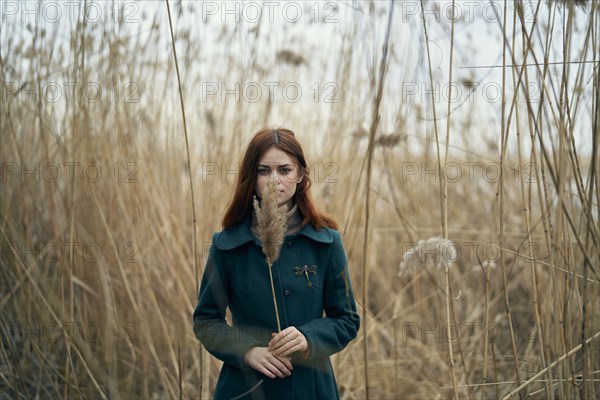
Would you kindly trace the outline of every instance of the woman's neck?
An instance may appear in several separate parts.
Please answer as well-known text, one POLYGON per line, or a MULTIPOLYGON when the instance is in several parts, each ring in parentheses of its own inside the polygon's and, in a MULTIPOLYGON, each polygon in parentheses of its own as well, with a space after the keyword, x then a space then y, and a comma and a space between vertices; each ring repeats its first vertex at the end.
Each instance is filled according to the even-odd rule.
MULTIPOLYGON (((286 220, 287 228, 286 235, 297 233, 303 226, 302 223, 303 218, 298 208, 296 203, 292 199, 279 207, 286 207, 286 220)), ((258 237, 258 222, 256 216, 256 214, 253 210, 252 217, 251 226, 251 230, 254 235, 258 237)))
POLYGON ((295 203, 292 198, 285 203, 278 206, 281 207, 285 207, 286 213, 288 212, 294 207, 295 203))

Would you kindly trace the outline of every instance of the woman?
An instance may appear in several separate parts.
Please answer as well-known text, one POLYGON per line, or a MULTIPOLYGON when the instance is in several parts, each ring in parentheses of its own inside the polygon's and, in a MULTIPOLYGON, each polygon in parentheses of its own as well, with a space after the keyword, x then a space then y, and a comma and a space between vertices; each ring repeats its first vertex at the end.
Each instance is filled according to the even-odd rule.
POLYGON ((336 222, 329 216, 316 210, 310 195, 311 182, 302 148, 291 130, 266 128, 259 131, 251 140, 243 158, 233 197, 228 205, 222 221, 223 231, 214 234, 200 289, 198 303, 193 315, 193 328, 196 336, 208 351, 223 362, 214 395, 215 399, 336 399, 339 395, 329 356, 342 350, 358 334, 359 320, 348 272, 345 253, 336 222), (271 268, 282 331, 278 333, 268 267, 257 230, 256 216, 252 206, 254 196, 260 197, 269 179, 278 183, 279 205, 287 210, 287 231, 278 259, 271 268), (232 327, 225 321, 226 307, 232 312, 232 327))

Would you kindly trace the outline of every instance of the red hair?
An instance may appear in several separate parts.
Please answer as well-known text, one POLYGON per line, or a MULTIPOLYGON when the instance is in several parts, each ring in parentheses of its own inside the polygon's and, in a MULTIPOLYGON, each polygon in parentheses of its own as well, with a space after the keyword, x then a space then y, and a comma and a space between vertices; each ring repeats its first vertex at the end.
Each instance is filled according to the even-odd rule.
POLYGON ((252 203, 258 175, 258 163, 267 150, 273 147, 280 149, 290 156, 297 164, 299 175, 304 178, 298 185, 293 197, 303 218, 302 223, 310 223, 316 229, 326 227, 338 230, 338 225, 331 215, 318 211, 314 204, 310 192, 311 183, 306 162, 302 148, 292 131, 284 128, 275 129, 269 128, 263 128, 255 134, 249 143, 244 155, 236 183, 234 193, 226 208, 221 224, 224 229, 234 226, 242 222, 253 209, 252 203))

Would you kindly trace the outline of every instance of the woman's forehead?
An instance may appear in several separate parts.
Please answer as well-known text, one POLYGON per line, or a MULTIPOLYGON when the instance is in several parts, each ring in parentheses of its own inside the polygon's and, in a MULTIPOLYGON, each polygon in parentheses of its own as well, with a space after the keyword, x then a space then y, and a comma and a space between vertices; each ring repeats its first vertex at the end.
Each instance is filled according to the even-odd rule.
POLYGON ((293 159, 290 155, 283 151, 277 148, 273 147, 266 151, 260 159, 258 164, 265 165, 284 165, 289 164, 294 165, 295 163, 293 159))

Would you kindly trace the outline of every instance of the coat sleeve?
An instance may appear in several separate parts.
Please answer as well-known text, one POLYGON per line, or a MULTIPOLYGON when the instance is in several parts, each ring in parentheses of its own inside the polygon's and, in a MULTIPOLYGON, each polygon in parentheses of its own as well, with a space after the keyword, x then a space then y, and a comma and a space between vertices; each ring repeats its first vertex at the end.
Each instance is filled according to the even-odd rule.
POLYGON ((193 313, 193 329, 195 334, 207 351, 217 358, 242 370, 247 370, 251 368, 244 361, 244 353, 252 347, 262 345, 259 341, 247 333, 233 326, 228 325, 225 319, 226 311, 229 301, 230 288, 224 263, 222 251, 215 246, 215 239, 218 234, 214 234, 200 288, 197 305, 193 313))
POLYGON ((341 237, 338 231, 332 230, 334 238, 330 260, 325 276, 324 297, 324 309, 326 314, 325 318, 319 318, 297 327, 306 337, 310 349, 307 361, 325 358, 345 348, 348 343, 356 337, 360 324, 360 319, 356 309, 355 301, 348 271, 346 255, 342 244, 341 237))

